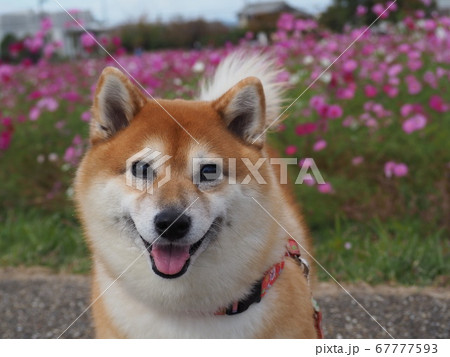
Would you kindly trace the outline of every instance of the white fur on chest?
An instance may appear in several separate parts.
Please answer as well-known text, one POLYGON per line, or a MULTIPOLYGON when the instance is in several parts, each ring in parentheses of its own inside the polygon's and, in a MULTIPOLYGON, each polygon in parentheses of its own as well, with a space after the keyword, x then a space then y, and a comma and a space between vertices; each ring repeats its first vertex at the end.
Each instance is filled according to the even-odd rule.
MULTIPOLYGON (((155 306, 146 305, 135 299, 127 292, 122 283, 118 280, 106 291, 102 298, 111 319, 121 334, 128 338, 253 338, 258 334, 259 330, 264 323, 264 316, 270 312, 276 302, 277 289, 272 289, 261 302, 251 305, 247 311, 233 316, 226 316, 202 315, 198 313, 185 313, 164 311, 155 306)), ((97 272, 97 281, 102 292, 113 282, 99 266, 97 272)))

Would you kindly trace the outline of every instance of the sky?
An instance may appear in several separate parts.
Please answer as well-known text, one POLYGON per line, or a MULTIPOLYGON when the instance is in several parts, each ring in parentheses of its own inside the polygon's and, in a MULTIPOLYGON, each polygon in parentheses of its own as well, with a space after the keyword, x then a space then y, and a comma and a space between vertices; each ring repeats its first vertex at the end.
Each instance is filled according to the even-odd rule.
MULTIPOLYGON (((237 22, 237 12, 246 4, 260 2, 264 2, 261 0, 56 0, 0 0, 0 14, 30 10, 39 11, 41 2, 44 11, 52 12, 61 10, 57 1, 66 9, 71 9, 90 10, 98 20, 106 21, 107 25, 113 25, 140 18, 142 16, 146 15, 148 20, 153 20, 157 19, 168 20, 180 16, 188 19, 201 17, 208 20, 220 20, 229 23, 237 22)), ((323 10, 330 4, 332 0, 287 0, 286 2, 292 6, 306 10, 311 13, 317 13, 323 10)))

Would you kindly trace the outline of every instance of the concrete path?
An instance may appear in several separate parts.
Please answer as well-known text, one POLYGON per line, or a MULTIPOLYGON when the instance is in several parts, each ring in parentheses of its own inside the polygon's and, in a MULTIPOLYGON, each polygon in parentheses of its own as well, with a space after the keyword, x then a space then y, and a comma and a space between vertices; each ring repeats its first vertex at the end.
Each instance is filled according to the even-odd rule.
MULTIPOLYGON (((57 338, 89 304, 89 277, 85 276, 51 274, 41 269, 0 269, 0 338, 57 338)), ((390 334, 396 338, 450 338, 450 290, 441 288, 421 288, 390 287, 383 286, 373 287, 361 285, 354 286, 346 285, 346 289, 367 309, 390 334)), ((331 283, 320 283, 315 294, 323 312, 325 336, 329 338, 390 338, 382 328, 338 286, 331 283)), ((91 338, 93 334, 89 311, 87 312, 62 336, 66 338, 91 338)))

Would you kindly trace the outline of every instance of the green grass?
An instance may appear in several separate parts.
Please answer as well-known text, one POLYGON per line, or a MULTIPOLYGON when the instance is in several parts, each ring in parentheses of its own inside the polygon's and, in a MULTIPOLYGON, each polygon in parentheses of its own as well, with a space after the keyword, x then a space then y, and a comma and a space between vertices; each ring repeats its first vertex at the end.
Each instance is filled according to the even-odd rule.
MULTIPOLYGON (((363 281, 370 284, 385 283, 399 283, 409 285, 426 285, 435 283, 441 285, 447 285, 450 270, 449 249, 449 241, 443 231, 433 232, 421 232, 417 222, 409 221, 380 222, 379 220, 373 220, 367 223, 355 223, 336 219, 335 227, 322 232, 314 232, 316 257, 329 273, 338 280, 353 281, 363 281)), ((328 273, 317 267, 319 279, 329 279, 328 273)))
POLYGON ((85 273, 89 271, 90 264, 87 249, 83 241, 80 228, 74 217, 56 213, 48 213, 36 209, 16 211, 9 210, 2 214, 0 218, 0 266, 44 266, 57 271, 65 271, 77 273, 85 273))
MULTIPOLYGON (((390 282, 411 285, 425 285, 432 284, 447 285, 450 271, 450 261, 448 257, 450 249, 449 241, 443 232, 422 233, 420 225, 415 222, 381 222, 375 219, 367 223, 355 222, 344 219, 336 219, 333 227, 312 232, 315 245, 315 257, 325 269, 339 281, 364 282, 373 284, 390 282)), ((75 218, 67 214, 51 213, 34 209, 16 212, 11 210, 1 217, 0 234, 0 266, 44 266, 54 270, 78 273, 88 273, 90 266, 87 249, 83 241, 81 230, 75 218)), ((319 280, 328 280, 329 276, 323 269, 317 267, 319 280)))

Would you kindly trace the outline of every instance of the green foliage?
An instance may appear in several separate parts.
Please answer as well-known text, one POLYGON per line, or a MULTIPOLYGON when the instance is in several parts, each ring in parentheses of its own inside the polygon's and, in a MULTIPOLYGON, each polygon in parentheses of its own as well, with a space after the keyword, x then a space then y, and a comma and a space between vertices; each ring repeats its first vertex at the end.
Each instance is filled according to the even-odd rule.
POLYGON ((221 46, 228 42, 237 43, 243 36, 245 31, 241 29, 233 27, 229 27, 219 22, 208 22, 201 19, 196 20, 186 21, 179 20, 168 23, 157 22, 153 23, 142 20, 137 23, 128 24, 120 27, 117 33, 121 38, 124 47, 130 52, 137 49, 150 50, 172 48, 195 48, 207 46, 221 46))
MULTIPOLYGON (((389 282, 413 285, 424 285, 433 283, 448 284, 448 275, 450 271, 450 262, 449 258, 450 248, 448 237, 443 231, 430 232, 418 221, 386 221, 382 222, 376 219, 371 220, 366 223, 356 223, 336 218, 334 227, 324 231, 315 232, 316 244, 316 255, 321 264, 327 269, 330 274, 338 280, 355 281, 363 281, 370 284, 389 282)), ((318 268, 317 272, 321 280, 329 280, 329 275, 322 269, 318 268)))
POLYGON ((86 246, 83 241, 80 228, 73 215, 56 212, 50 213, 37 209, 29 209, 25 210, 8 210, 0 213, 0 265, 25 266, 34 266, 39 265, 59 270, 64 270, 77 273, 84 273, 88 271, 90 265, 86 246))
MULTIPOLYGON (((381 0, 333 0, 333 2, 326 11, 321 14, 319 21, 322 25, 336 31, 341 31, 345 25, 370 25, 377 17, 371 10, 375 4, 380 3, 384 5, 388 2, 387 1, 381 0), (364 16, 360 17, 356 16, 357 9, 358 5, 365 6, 368 10, 364 16)), ((396 4, 400 10, 390 13, 389 20, 395 22, 399 21, 405 14, 408 14, 415 10, 421 9, 426 11, 428 13, 436 8, 435 2, 429 7, 424 6, 420 0, 398 0, 396 4)))

